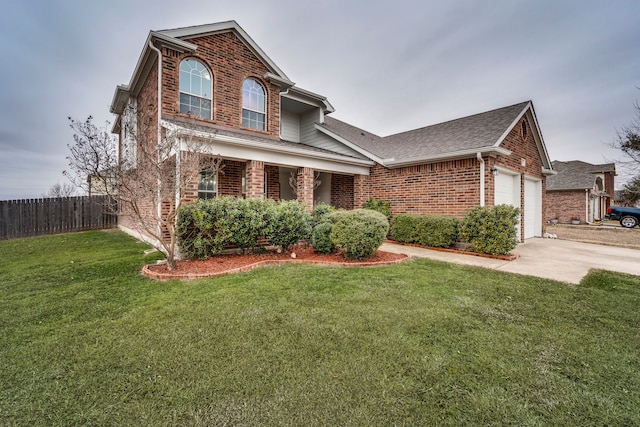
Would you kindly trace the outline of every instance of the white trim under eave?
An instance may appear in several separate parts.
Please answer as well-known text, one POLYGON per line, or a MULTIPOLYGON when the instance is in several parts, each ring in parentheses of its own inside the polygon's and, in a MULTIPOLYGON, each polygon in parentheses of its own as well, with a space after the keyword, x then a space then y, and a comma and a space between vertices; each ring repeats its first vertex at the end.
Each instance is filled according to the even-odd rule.
POLYGON ((468 158, 475 158, 479 152, 483 156, 508 156, 512 154, 510 150, 500 147, 491 146, 478 149, 469 149, 429 156, 423 156, 399 160, 391 159, 384 159, 382 165, 389 168, 396 168, 423 164, 434 163, 443 161, 456 160, 468 158))
POLYGON ((318 124, 314 124, 315 129, 321 132, 343 144, 349 148, 359 153, 380 164, 383 164, 383 159, 358 146, 358 145, 352 143, 346 139, 335 133, 318 124))
POLYGON ((191 137, 233 144, 237 146, 262 150, 277 153, 284 153, 302 157, 325 160, 333 162, 358 166, 370 167, 374 166, 374 162, 370 160, 359 159, 355 158, 347 158, 343 155, 309 151, 301 148, 285 147, 267 143, 256 141, 247 140, 240 138, 191 130, 182 128, 175 129, 174 135, 191 137))

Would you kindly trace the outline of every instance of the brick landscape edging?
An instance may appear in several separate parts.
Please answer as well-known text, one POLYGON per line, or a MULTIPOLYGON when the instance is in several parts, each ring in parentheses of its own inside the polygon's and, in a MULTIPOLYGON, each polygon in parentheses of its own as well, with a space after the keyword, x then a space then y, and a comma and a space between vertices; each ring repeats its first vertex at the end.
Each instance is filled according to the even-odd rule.
POLYGON ((356 262, 333 262, 312 260, 296 259, 262 260, 248 265, 214 273, 183 273, 174 271, 166 272, 157 272, 150 269, 151 265, 145 265, 142 269, 141 273, 145 276, 151 279, 164 281, 165 280, 189 280, 201 278, 216 277, 231 274, 250 271, 259 267, 289 264, 290 263, 302 263, 314 265, 334 266, 343 267, 368 267, 393 265, 405 262, 411 259, 409 256, 405 255, 405 257, 397 260, 389 261, 367 262, 368 261, 356 262))

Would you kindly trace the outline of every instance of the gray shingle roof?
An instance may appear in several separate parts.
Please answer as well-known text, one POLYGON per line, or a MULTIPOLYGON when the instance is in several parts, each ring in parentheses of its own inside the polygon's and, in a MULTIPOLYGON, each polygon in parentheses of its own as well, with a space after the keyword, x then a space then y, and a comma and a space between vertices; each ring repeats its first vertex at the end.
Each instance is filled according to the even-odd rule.
POLYGON ((337 134, 375 155, 383 159, 403 159, 432 156, 472 149, 494 146, 529 104, 529 101, 482 113, 380 138, 375 135, 354 127, 335 119, 327 120, 326 125, 337 134))
POLYGON ((547 177, 546 186, 547 191, 574 190, 581 190, 593 188, 596 179, 595 174, 600 173, 611 172, 615 173, 615 164, 613 163, 595 165, 580 161, 568 161, 570 162, 552 161, 553 169, 557 171, 557 175, 547 177))

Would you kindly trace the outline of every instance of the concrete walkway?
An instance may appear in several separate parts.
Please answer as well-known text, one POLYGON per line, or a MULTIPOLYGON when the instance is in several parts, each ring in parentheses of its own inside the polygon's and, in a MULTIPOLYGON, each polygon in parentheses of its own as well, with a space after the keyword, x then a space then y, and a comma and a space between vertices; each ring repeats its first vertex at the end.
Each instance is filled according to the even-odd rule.
POLYGON ((493 269, 502 271, 551 279, 574 284, 578 284, 590 269, 602 269, 631 274, 640 276, 640 250, 623 248, 563 240, 552 239, 532 238, 519 245, 513 252, 518 258, 512 261, 506 261, 469 255, 465 255, 419 248, 389 243, 384 243, 380 249, 388 252, 403 253, 418 258, 426 258, 493 269))

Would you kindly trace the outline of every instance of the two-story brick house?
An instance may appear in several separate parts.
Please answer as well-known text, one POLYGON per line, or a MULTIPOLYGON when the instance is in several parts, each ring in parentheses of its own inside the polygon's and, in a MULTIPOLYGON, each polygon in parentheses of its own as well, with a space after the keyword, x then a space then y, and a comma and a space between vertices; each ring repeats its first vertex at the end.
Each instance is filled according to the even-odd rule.
POLYGON ((529 101, 452 121, 385 137, 381 137, 330 117, 334 109, 326 97, 300 88, 274 63, 235 21, 214 24, 150 32, 129 84, 117 87, 110 107, 116 118, 113 131, 120 134, 120 160, 135 163, 138 141, 160 138, 170 132, 175 138, 198 139, 207 153, 224 159, 224 173, 213 176, 205 171, 192 171, 200 177, 199 181, 176 196, 186 200, 223 195, 253 198, 298 199, 311 209, 315 202, 323 201, 345 209, 360 207, 369 198, 390 200, 392 213, 446 214, 461 217, 473 206, 508 203, 522 208, 520 238, 542 235, 546 175, 553 172, 533 107, 529 101), (148 124, 146 138, 131 139, 125 133, 124 121, 148 124), (135 107, 136 118, 126 117, 130 106, 135 107))

